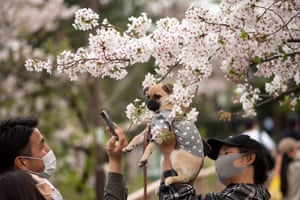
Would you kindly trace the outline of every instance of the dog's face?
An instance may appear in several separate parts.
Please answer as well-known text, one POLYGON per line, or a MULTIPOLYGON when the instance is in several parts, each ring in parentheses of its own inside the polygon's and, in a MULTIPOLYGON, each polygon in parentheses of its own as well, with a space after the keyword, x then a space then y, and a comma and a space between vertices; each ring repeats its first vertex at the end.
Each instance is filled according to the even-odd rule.
POLYGON ((144 96, 146 97, 146 101, 148 109, 153 111, 156 112, 157 112, 163 109, 170 109, 171 105, 168 100, 169 95, 172 94, 173 90, 173 85, 171 84, 157 84, 145 89, 144 92, 144 96))

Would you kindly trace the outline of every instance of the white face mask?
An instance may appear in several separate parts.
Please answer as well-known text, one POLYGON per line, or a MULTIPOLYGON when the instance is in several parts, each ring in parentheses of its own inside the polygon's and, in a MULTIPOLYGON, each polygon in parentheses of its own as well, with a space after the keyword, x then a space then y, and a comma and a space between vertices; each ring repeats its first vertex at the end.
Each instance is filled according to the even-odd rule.
POLYGON ((51 149, 48 153, 41 158, 25 156, 22 156, 22 157, 30 159, 38 159, 43 161, 44 165, 44 171, 42 172, 32 172, 31 170, 31 173, 33 173, 43 178, 48 178, 53 175, 56 168, 56 158, 52 150, 51 149))
POLYGON ((300 150, 297 150, 296 159, 299 160, 300 160, 300 150))
POLYGON ((238 158, 244 155, 243 153, 232 153, 230 154, 229 154, 221 156, 218 157, 215 163, 216 171, 217 176, 219 180, 223 183, 230 178, 234 176, 242 171, 247 167, 245 166, 238 167, 234 166, 234 161, 238 158))

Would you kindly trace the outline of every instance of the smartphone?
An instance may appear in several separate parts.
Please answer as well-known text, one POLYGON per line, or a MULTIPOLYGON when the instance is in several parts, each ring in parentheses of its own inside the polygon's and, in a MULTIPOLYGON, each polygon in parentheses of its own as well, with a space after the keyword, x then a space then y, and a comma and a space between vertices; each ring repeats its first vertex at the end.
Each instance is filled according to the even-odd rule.
POLYGON ((102 118, 106 125, 110 128, 111 132, 114 136, 118 137, 116 133, 115 132, 115 126, 113 122, 107 112, 105 110, 100 113, 100 114, 102 118))

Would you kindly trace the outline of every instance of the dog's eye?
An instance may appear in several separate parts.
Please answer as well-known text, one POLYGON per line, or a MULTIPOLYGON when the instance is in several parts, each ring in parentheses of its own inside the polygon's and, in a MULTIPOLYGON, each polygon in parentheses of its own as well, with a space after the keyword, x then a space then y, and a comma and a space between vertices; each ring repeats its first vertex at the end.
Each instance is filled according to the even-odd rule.
POLYGON ((155 98, 153 99, 160 99, 161 97, 161 95, 154 94, 156 95, 152 96, 155 98))

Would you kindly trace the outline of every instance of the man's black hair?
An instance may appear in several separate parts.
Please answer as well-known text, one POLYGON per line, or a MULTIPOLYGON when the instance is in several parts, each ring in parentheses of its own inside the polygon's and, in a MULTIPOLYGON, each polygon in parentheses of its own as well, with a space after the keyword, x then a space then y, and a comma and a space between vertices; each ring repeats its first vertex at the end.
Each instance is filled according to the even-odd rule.
MULTIPOLYGON (((19 118, 3 120, 0 123, 0 173, 5 172, 14 168, 14 161, 17 156, 21 155, 28 145, 30 141, 30 138, 33 132, 34 128, 36 128, 39 122, 37 118, 31 117, 26 118, 19 118)), ((29 154, 32 152, 26 152, 29 154)))
POLYGON ((258 124, 258 121, 256 117, 250 117, 246 118, 244 123, 245 125, 246 130, 249 130, 253 128, 254 126, 254 125, 258 124))
POLYGON ((248 152, 254 152, 256 155, 255 161, 253 162, 254 170, 254 182, 257 184, 264 184, 268 177, 268 164, 265 155, 261 154, 261 152, 251 150, 244 148, 239 148, 241 152, 247 153, 248 152))
POLYGON ((299 116, 298 115, 296 112, 290 112, 292 113, 288 113, 286 119, 286 125, 288 129, 294 130, 299 120, 299 116))

